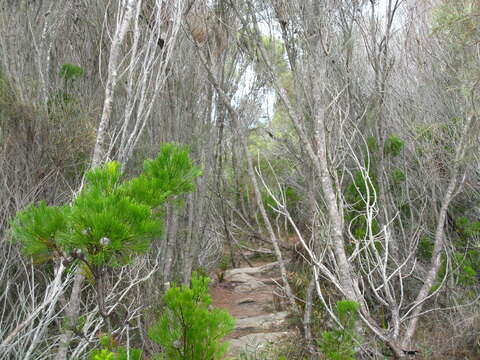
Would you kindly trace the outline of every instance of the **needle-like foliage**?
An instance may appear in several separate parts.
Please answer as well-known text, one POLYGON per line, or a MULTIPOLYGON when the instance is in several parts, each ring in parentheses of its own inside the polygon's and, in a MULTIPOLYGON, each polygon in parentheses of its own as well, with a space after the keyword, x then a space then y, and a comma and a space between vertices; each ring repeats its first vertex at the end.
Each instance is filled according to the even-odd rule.
POLYGON ((58 206, 48 206, 42 201, 36 205, 31 205, 18 212, 13 220, 11 225, 12 239, 22 243, 24 252, 27 256, 33 256, 37 262, 43 262, 48 260, 61 250, 58 248, 57 237, 68 229, 68 216, 70 212, 70 208, 66 206, 56 207, 58 206))
POLYGON ((166 197, 173 196, 192 191, 195 187, 194 179, 202 174, 201 169, 194 166, 188 155, 188 148, 184 146, 180 146, 172 144, 167 144, 162 147, 158 156, 154 159, 145 160, 144 165, 144 173, 127 183, 124 190, 131 196, 141 203, 146 204, 154 208, 158 206, 164 201, 166 197))
POLYGON ((86 172, 87 183, 70 206, 52 207, 42 203, 30 206, 17 214, 12 223, 12 239, 22 243, 25 253, 39 261, 44 261, 56 256, 65 256, 73 254, 84 259, 90 266, 107 265, 113 266, 127 263, 132 257, 148 251, 151 239, 161 234, 162 224, 158 210, 170 197, 191 191, 195 188, 194 179, 201 174, 201 170, 193 164, 188 155, 188 151, 185 147, 167 143, 161 149, 157 158, 145 161, 144 172, 137 177, 128 181, 123 181, 121 166, 118 162, 110 162, 86 172))
POLYGON ((166 306, 166 310, 160 318, 157 324, 148 332, 151 339, 161 345, 164 351, 158 359, 179 360, 219 360, 223 358, 228 349, 228 344, 220 340, 234 329, 234 319, 223 309, 209 309, 212 300, 208 292, 209 278, 194 274, 192 278, 191 287, 185 286, 178 287, 174 285, 167 292, 164 298, 166 306))

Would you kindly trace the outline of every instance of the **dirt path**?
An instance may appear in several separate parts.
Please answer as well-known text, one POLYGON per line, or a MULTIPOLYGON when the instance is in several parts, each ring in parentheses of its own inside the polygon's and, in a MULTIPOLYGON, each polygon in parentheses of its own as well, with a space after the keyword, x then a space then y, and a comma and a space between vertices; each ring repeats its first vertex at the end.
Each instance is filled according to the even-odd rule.
POLYGON ((280 282, 277 262, 266 264, 255 264, 255 267, 247 267, 228 270, 223 275, 223 279, 215 282, 210 291, 213 301, 213 305, 228 310, 230 314, 236 318, 236 329, 228 338, 231 345, 230 356, 238 355, 242 352, 259 352, 270 343, 276 342, 280 338, 287 335, 289 331, 286 320, 288 313, 282 310, 281 297, 275 295, 278 290, 276 283, 280 282))

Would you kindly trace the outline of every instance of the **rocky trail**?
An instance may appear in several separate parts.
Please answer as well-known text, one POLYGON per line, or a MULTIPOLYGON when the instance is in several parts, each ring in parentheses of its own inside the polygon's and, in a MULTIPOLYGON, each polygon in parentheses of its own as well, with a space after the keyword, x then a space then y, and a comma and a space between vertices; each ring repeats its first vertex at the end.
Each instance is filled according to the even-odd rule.
POLYGON ((280 289, 276 284, 281 282, 279 272, 278 264, 276 263, 258 264, 253 267, 245 267, 228 270, 221 274, 210 290, 214 306, 226 309, 236 320, 235 330, 227 339, 230 343, 230 355, 237 358, 242 353, 258 354, 270 344, 277 342, 281 338, 287 336, 293 332, 289 328, 287 319, 288 313, 283 310, 281 296, 277 295, 280 289))

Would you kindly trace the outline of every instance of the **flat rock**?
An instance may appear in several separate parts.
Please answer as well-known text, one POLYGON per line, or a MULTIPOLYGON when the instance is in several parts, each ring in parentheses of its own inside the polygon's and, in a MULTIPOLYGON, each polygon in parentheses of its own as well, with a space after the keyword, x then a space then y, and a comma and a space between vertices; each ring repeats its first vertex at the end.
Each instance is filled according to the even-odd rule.
POLYGON ((244 273, 236 273, 232 275, 228 278, 229 283, 235 283, 240 285, 235 287, 235 292, 246 292, 258 289, 265 286, 265 283, 259 280, 248 274, 244 273))
POLYGON ((262 315, 252 317, 244 318, 236 320, 236 324, 235 329, 238 330, 248 330, 246 329, 262 330, 262 331, 274 328, 277 328, 285 324, 286 319, 288 315, 288 312, 280 312, 262 315))
POLYGON ((235 287, 235 292, 250 292, 252 291, 263 287, 266 286, 263 282, 256 279, 252 277, 250 281, 242 283, 241 285, 235 287))
POLYGON ((278 266, 278 262, 275 262, 267 264, 257 267, 250 267, 238 268, 225 271, 224 278, 227 281, 235 281, 234 279, 241 274, 250 275, 256 275, 268 272, 278 266))
POLYGON ((246 283, 256 279, 252 276, 247 273, 240 272, 242 273, 235 273, 231 275, 227 278, 226 276, 225 279, 225 280, 235 283, 246 283))
POLYGON ((246 335, 237 339, 230 340, 230 352, 232 355, 239 354, 243 352, 248 353, 255 353, 259 350, 265 349, 267 346, 276 342, 281 338, 286 336, 290 333, 286 332, 268 332, 266 333, 257 333, 246 335))

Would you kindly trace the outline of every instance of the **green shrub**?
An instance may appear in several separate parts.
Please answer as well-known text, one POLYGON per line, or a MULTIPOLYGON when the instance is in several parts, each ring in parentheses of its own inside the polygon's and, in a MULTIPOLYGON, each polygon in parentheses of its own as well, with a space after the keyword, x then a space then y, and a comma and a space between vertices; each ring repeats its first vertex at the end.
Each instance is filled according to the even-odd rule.
POLYGON ((420 257, 424 260, 430 260, 433 252, 434 245, 433 241, 434 240, 429 237, 425 236, 419 239, 418 248, 418 253, 420 257))
POLYGON ((84 74, 84 69, 79 66, 72 64, 66 63, 61 66, 61 69, 59 75, 60 77, 68 81, 72 81, 77 79, 83 76, 84 74))
POLYGON ((145 204, 154 208, 162 204, 167 197, 178 195, 195 190, 195 178, 201 175, 202 171, 198 167, 194 166, 188 154, 188 148, 184 146, 180 146, 173 144, 166 144, 162 146, 159 155, 154 159, 144 161, 144 173, 133 179, 124 186, 123 190, 127 196, 130 196, 140 203, 145 204))
POLYGON ((369 136, 366 140, 368 152, 371 154, 378 152, 378 143, 377 139, 373 136, 369 136))
POLYGON ((140 349, 130 348, 126 348, 118 345, 114 338, 111 334, 106 334, 100 337, 100 341, 101 349, 96 349, 91 352, 89 356, 90 360, 139 360, 142 358, 142 352, 140 349))
POLYGON ((161 233, 162 228, 160 219, 153 215, 151 207, 136 200, 132 194, 129 195, 122 190, 120 163, 112 162, 87 172, 88 184, 74 201, 69 219, 70 223, 70 231, 64 233, 59 238, 59 244, 69 252, 80 248, 86 255, 89 263, 95 265, 105 264, 109 265, 126 264, 132 256, 146 252, 149 248, 150 240, 161 233))
POLYGON ((222 343, 221 339, 234 329, 234 320, 226 311, 219 309, 209 309, 211 298, 208 293, 209 278, 193 274, 191 287, 185 286, 178 287, 174 284, 167 292, 164 298, 166 309, 156 325, 149 330, 149 335, 152 340, 161 345, 164 351, 158 358, 172 360, 211 360, 222 359, 228 349, 228 343, 222 343))
POLYGON ((387 138, 385 142, 384 147, 385 154, 390 155, 394 157, 398 156, 401 152, 404 146, 404 141, 402 140, 398 137, 394 135, 392 135, 387 138))
POLYGON ((480 267, 479 254, 478 250, 474 249, 462 253, 458 252, 454 252, 452 258, 454 266, 453 265, 452 274, 455 279, 457 284, 463 286, 473 286, 477 284, 477 272, 480 271, 480 267))
POLYGON ((397 168, 392 171, 391 177, 394 184, 397 185, 405 181, 406 179, 406 177, 403 171, 397 168))
POLYGON ((91 360, 114 360, 114 353, 106 349, 101 349, 103 350, 93 351, 90 357, 91 360))
POLYGON ((188 151, 183 147, 171 144, 162 146, 159 156, 155 159, 146 161, 144 173, 129 181, 122 181, 122 171, 119 163, 111 162, 88 171, 86 175, 87 182, 80 193, 70 206, 50 207, 43 203, 32 205, 17 213, 12 222, 12 240, 22 243, 25 253, 37 260, 47 260, 53 257, 60 257, 66 254, 80 253, 89 266, 107 265, 114 266, 127 263, 132 257, 148 250, 151 238, 160 235, 162 228, 160 208, 170 196, 181 194, 194 188, 194 179, 201 174, 201 170, 194 166, 188 156, 188 151))
MULTIPOLYGON (((284 202, 284 204, 292 216, 295 216, 296 208, 299 204, 301 200, 301 198, 297 191, 292 187, 287 185, 282 189, 282 193, 278 192, 274 194, 275 198, 281 202, 284 202)), ((278 215, 277 211, 273 210, 279 206, 272 195, 266 191, 262 191, 261 196, 266 210, 269 215, 274 218, 278 215)))
MULTIPOLYGON (((348 185, 345 191, 345 199, 349 205, 349 209, 345 213, 345 218, 350 227, 350 231, 356 239, 361 239, 365 238, 370 230, 367 221, 369 221, 365 215, 366 208, 374 205, 378 191, 377 177, 371 169, 367 177, 362 171, 355 171, 352 183, 348 185)), ((377 235, 380 229, 377 219, 373 219, 370 225, 371 227, 372 235, 377 235)))
POLYGON ((337 303, 335 311, 337 317, 341 325, 336 329, 323 332, 320 342, 320 348, 327 358, 331 360, 351 360, 355 359, 355 345, 359 338, 359 337, 355 330, 355 325, 358 319, 359 304, 353 301, 344 300, 337 303))

